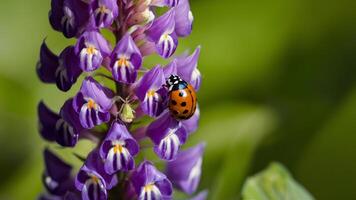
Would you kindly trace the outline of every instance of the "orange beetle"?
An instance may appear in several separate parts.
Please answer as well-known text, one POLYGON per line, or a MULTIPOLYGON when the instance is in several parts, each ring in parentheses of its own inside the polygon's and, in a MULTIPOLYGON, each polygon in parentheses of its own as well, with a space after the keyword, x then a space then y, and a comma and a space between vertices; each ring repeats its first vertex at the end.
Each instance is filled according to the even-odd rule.
POLYGON ((185 81, 178 76, 176 75, 172 75, 167 79, 166 83, 166 87, 167 85, 169 91, 168 96, 169 98, 168 107, 173 117, 179 120, 184 120, 188 119, 193 116, 194 112, 195 113, 197 101, 196 93, 193 87, 185 81))

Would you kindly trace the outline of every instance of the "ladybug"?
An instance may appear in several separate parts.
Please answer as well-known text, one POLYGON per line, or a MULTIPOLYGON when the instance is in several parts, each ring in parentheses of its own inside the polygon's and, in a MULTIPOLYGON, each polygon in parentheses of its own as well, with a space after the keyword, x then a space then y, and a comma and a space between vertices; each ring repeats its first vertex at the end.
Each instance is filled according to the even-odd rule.
POLYGON ((184 120, 188 119, 193 116, 194 113, 196 109, 197 100, 196 93, 192 85, 189 84, 178 76, 176 75, 170 75, 170 76, 166 81, 166 85, 168 88, 168 107, 172 116, 177 119, 180 120, 184 120))

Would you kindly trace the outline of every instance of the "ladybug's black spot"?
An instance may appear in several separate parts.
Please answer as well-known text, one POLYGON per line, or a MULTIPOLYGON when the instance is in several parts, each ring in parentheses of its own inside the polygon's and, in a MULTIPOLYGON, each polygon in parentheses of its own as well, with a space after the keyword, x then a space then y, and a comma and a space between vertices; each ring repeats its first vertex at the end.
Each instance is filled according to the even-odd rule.
POLYGON ((173 114, 176 115, 180 114, 177 112, 179 111, 174 110, 173 109, 173 114))
POLYGON ((176 105, 177 105, 177 102, 175 100, 171 100, 171 104, 176 105))
POLYGON ((179 96, 182 97, 184 96, 183 92, 179 92, 179 96))
POLYGON ((184 110, 183 113, 183 114, 187 114, 189 111, 188 110, 184 110))
POLYGON ((186 106, 186 102, 182 102, 180 105, 184 107, 186 106))

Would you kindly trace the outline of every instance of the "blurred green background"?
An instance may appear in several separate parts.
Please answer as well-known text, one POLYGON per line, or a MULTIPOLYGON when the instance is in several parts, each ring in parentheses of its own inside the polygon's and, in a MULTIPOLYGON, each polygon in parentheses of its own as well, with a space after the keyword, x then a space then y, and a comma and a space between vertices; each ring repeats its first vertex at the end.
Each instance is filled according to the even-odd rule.
MULTIPOLYGON (((200 44, 202 48, 199 66, 203 76, 203 84, 199 94, 201 113, 201 122, 199 131, 190 138, 188 146, 204 140, 208 143, 204 160, 203 176, 200 188, 209 188, 210 199, 236 199, 240 197, 242 185, 246 178, 264 168, 272 161, 283 163, 293 175, 295 179, 307 188, 316 199, 356 199, 356 84, 356 1, 350 0, 327 1, 317 0, 249 0, 190 0, 195 20, 193 34, 189 37, 181 40, 178 52, 182 52, 188 48, 192 50, 200 44)), ((51 0, 0 0, 0 27, 0 167, 0 199, 34 199, 42 189, 40 178, 43 169, 42 150, 45 145, 37 132, 37 122, 36 109, 38 101, 42 98, 53 110, 58 110, 66 98, 73 95, 79 86, 79 83, 68 93, 59 92, 54 85, 41 84, 35 73, 35 65, 37 61, 41 42, 46 37, 49 46, 58 54, 67 44, 73 44, 75 40, 67 40, 59 33, 51 30, 47 17, 51 0)), ((145 63, 145 67, 151 67, 156 59, 152 59, 145 63)))

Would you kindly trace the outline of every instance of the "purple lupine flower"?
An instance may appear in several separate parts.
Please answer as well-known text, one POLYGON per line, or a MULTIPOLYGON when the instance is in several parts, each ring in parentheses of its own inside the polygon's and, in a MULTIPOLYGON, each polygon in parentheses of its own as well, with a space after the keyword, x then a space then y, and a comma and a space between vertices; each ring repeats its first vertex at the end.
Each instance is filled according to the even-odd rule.
POLYGON ((61 54, 57 56, 49 49, 44 41, 42 42, 40 53, 40 59, 37 65, 37 73, 42 82, 49 83, 55 83, 60 90, 64 91, 68 91, 71 87, 76 81, 81 72, 80 68, 78 68, 78 60, 74 53, 74 47, 70 46, 64 49, 61 54))
POLYGON ((41 135, 45 140, 50 141, 55 141, 56 139, 56 135, 54 130, 56 130, 56 124, 57 122, 61 117, 56 113, 51 110, 41 101, 38 105, 39 131, 41 135))
POLYGON ((92 128, 97 125, 99 125, 105 122, 108 122, 110 118, 110 114, 109 110, 111 109, 113 102, 111 98, 113 97, 112 91, 110 89, 106 88, 101 85, 91 77, 86 77, 83 82, 79 93, 75 97, 73 101, 73 106, 77 113, 79 113, 79 117, 81 125, 85 128, 92 128))
POLYGON ((45 187, 50 195, 59 196, 63 196, 65 195, 67 191, 75 189, 74 188, 74 182, 73 178, 71 174, 72 167, 68 164, 63 161, 49 150, 45 148, 44 152, 45 170, 42 177, 43 183, 45 187))
POLYGON ((57 87, 63 91, 68 91, 71 87, 76 81, 82 71, 81 70, 78 66, 78 60, 74 52, 74 47, 72 46, 68 46, 70 47, 65 48, 59 56, 59 65, 55 73, 57 87))
MULTIPOLYGON (((67 100, 58 113, 51 110, 42 102, 38 105, 40 132, 45 140, 57 143, 64 147, 74 147, 80 137, 89 139, 96 144, 85 160, 82 155, 75 154, 78 159, 84 162, 75 179, 68 173, 68 178, 58 179, 57 175, 62 172, 63 162, 47 155, 45 160, 52 160, 50 170, 47 170, 44 179, 48 191, 39 197, 42 200, 105 200, 112 197, 123 199, 164 199, 168 200, 173 198, 173 188, 170 177, 176 187, 190 194, 195 191, 200 178, 201 155, 203 147, 196 147, 180 153, 180 149, 189 135, 197 130, 200 112, 198 107, 190 120, 177 120, 168 108, 169 93, 165 80, 172 75, 178 75, 198 90, 200 86, 201 76, 197 68, 200 47, 191 55, 184 54, 174 58, 165 68, 158 64, 154 67, 141 69, 144 58, 151 54, 156 53, 165 59, 170 57, 175 53, 178 43, 178 37, 185 37, 191 33, 193 19, 188 0, 52 0, 49 16, 50 22, 54 29, 63 33, 65 37, 77 37, 76 45, 65 48, 58 56, 51 51, 44 42, 41 47, 40 58, 37 67, 37 73, 42 82, 56 84, 61 91, 68 91, 83 72, 87 72, 80 89, 74 97, 67 100), (140 148, 144 149, 142 140, 148 138, 153 142, 153 149, 162 162, 170 161, 167 166, 167 176, 156 169, 151 162, 143 160, 144 155, 140 154, 140 148), (115 36, 116 42, 111 45, 101 32, 104 27, 115 36), (169 11, 156 18, 154 12, 156 7, 168 7, 169 11), (141 120, 146 115, 153 118, 149 125, 141 125, 141 120), (100 66, 104 66, 111 74, 95 70, 100 66), (70 187, 63 189, 67 182, 62 180, 68 180, 70 187), (137 168, 135 162, 142 162, 137 168), (100 78, 106 78, 100 82, 96 81, 100 78), (186 156, 189 160, 182 164, 186 156), (54 165, 58 171, 53 171, 54 165), (188 151, 192 155, 186 155, 188 151), (111 46, 115 47, 112 52, 111 46)), ((192 200, 204 200, 207 195, 206 191, 196 195, 192 200)))
POLYGON ((103 200, 107 199, 107 190, 109 190, 117 184, 118 182, 116 175, 107 175, 104 169, 103 161, 99 155, 98 149, 94 149, 88 156, 84 164, 79 171, 76 177, 75 184, 76 188, 81 191, 83 200, 103 200))
POLYGON ((111 48, 110 45, 106 39, 97 31, 86 31, 88 32, 83 33, 79 39, 78 40, 75 46, 75 51, 79 58, 79 64, 80 68, 84 71, 89 71, 87 72, 93 71, 100 67, 104 58, 109 56, 111 52, 111 48))
POLYGON ((196 91, 198 91, 200 87, 201 83, 201 74, 197 67, 198 63, 197 63, 200 53, 200 46, 196 48, 196 50, 189 56, 184 56, 176 58, 177 68, 177 72, 181 77, 192 85, 196 91))
POLYGON ((192 30, 193 18, 194 20, 193 15, 190 9, 189 1, 187 0, 179 0, 179 2, 175 8, 175 30, 176 34, 180 37, 185 37, 189 35, 191 32, 192 30))
POLYGON ((118 16, 119 12, 116 0, 94 0, 92 4, 92 8, 96 26, 100 28, 106 27, 110 27, 112 24, 115 18, 118 16))
POLYGON ((64 103, 66 104, 62 107, 60 115, 56 113, 51 110, 41 101, 38 106, 39 126, 40 132, 43 138, 49 141, 55 141, 62 146, 71 147, 75 146, 78 140, 79 132, 83 129, 78 122, 77 115, 75 114, 71 105, 71 99, 64 103))
POLYGON ((57 134, 56 139, 57 143, 63 146, 73 147, 77 143, 79 136, 80 132, 84 129, 81 125, 79 120, 79 116, 74 109, 72 105, 73 105, 73 99, 71 98, 65 102, 60 111, 60 115, 62 118, 57 121, 56 126, 57 134))
POLYGON ((175 10, 172 8, 164 14, 158 18, 154 20, 152 24, 146 31, 147 36, 149 40, 155 43, 157 53, 164 58, 167 58, 171 56, 175 51, 177 47, 178 43, 178 38, 175 32, 175 10))
POLYGON ((62 32, 65 37, 70 38, 78 35, 83 29, 87 24, 90 18, 90 6, 83 1, 73 0, 51 0, 51 9, 49 13, 49 17, 50 23, 55 30, 62 32))
POLYGON ((118 122, 114 122, 111 127, 109 131, 100 148, 100 154, 101 158, 105 160, 105 165, 104 163, 105 171, 109 174, 113 174, 120 170, 130 170, 134 168, 134 161, 133 157, 138 153, 139 147, 135 139, 131 135, 128 131, 126 126, 118 122))
POLYGON ((143 200, 164 199, 172 199, 171 194, 172 196, 172 185, 165 175, 156 169, 150 161, 144 161, 134 172, 131 177, 131 181, 136 191, 139 200, 143 200))
POLYGON ((111 67, 113 76, 115 80, 124 83, 132 83, 136 80, 137 74, 137 70, 141 67, 142 61, 142 57, 140 52, 132 38, 130 34, 126 34, 118 43, 113 51, 111 55, 111 67))
POLYGON ((166 92, 164 88, 162 86, 165 82, 164 74, 162 69, 160 66, 156 66, 146 73, 145 74, 140 80, 136 89, 136 94, 139 99, 140 99, 143 112, 150 116, 158 116, 163 110, 165 96, 166 92))
POLYGON ((55 73, 59 65, 59 60, 58 56, 53 53, 48 47, 44 39, 43 41, 40 50, 40 57, 38 62, 37 63, 36 68, 37 74, 41 81, 45 83, 55 83, 56 78, 55 77, 55 73))
POLYGON ((187 134, 186 130, 182 127, 181 123, 171 117, 169 111, 165 111, 153 122, 149 125, 146 132, 147 136, 151 138, 155 145, 154 148, 155 153, 162 159, 167 160, 171 160, 175 159, 178 153, 180 146, 185 143, 187 138, 187 134))
POLYGON ((201 143, 191 148, 184 151, 180 152, 175 160, 167 163, 167 169, 166 173, 169 178, 175 186, 176 186, 186 193, 191 194, 195 192, 198 186, 200 180, 201 172, 202 158, 205 147, 205 143, 201 143))

